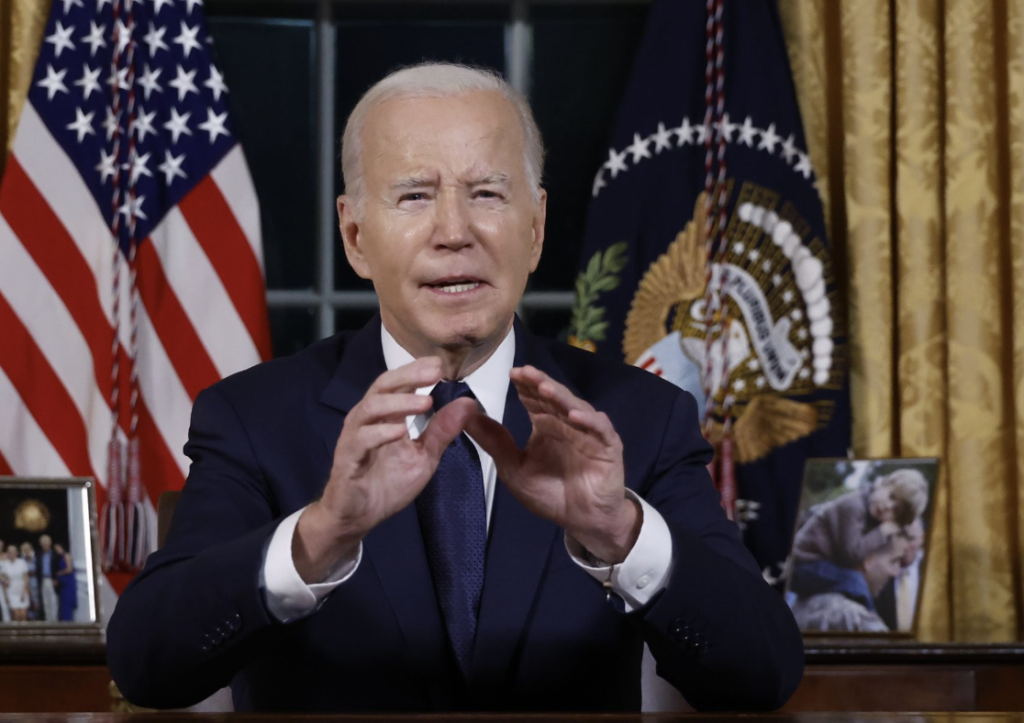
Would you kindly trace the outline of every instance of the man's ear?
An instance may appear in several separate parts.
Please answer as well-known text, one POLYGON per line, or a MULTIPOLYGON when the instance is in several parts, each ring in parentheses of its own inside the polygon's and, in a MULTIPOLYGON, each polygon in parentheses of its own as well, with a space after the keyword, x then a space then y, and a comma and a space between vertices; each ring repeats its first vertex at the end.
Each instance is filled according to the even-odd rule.
POLYGON ((530 252, 531 257, 530 262, 530 272, 535 271, 540 260, 545 236, 546 206, 547 193, 543 188, 539 190, 539 198, 535 205, 535 210, 532 227, 532 231, 533 237, 530 252))
POLYGON ((358 276, 365 279, 372 279, 370 269, 363 249, 360 223, 356 214, 356 200, 350 196, 342 195, 337 198, 337 207, 340 232, 346 256, 349 263, 358 276))

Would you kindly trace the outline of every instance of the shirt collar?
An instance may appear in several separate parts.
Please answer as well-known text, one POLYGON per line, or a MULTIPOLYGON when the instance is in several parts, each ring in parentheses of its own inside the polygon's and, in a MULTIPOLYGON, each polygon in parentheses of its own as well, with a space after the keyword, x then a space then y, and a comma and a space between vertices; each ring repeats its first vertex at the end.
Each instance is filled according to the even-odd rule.
MULTIPOLYGON (((509 375, 514 363, 515 351, 515 336, 514 329, 510 328, 509 332, 492 354, 483 364, 462 380, 466 383, 489 417, 500 423, 503 419, 506 398, 510 381, 509 375)), ((414 361, 414 357, 397 342, 382 323, 381 328, 381 339, 385 363, 389 371, 414 361)), ((430 394, 435 384, 415 390, 417 394, 430 394)))

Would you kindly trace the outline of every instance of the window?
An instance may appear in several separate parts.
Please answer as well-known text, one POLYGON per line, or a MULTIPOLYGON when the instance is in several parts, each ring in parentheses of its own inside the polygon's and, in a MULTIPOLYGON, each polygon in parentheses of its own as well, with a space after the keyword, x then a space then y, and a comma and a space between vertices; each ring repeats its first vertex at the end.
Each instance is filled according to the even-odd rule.
POLYGON ((521 312, 528 327, 544 337, 565 336, 593 175, 607 154, 607 141, 649 8, 644 0, 572 2, 530 0, 423 3, 417 1, 361 3, 338 0, 207 0, 206 7, 217 55, 230 89, 234 122, 248 160, 261 205, 268 302, 275 356, 290 354, 339 329, 358 328, 375 313, 376 298, 371 286, 348 269, 340 244, 333 201, 343 188, 339 167, 339 140, 347 115, 365 89, 396 66, 427 60, 458 61, 495 68, 530 99, 548 151, 545 179, 549 200, 545 253, 524 297, 521 312))

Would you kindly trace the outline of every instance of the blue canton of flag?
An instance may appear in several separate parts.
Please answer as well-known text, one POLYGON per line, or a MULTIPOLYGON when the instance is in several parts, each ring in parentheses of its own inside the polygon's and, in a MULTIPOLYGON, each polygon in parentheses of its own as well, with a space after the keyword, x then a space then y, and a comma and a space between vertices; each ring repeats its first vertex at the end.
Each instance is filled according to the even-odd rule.
POLYGON ((581 272, 577 279, 569 342, 645 368, 690 391, 706 413, 705 432, 716 445, 717 480, 727 512, 735 519, 769 582, 781 578, 791 542, 805 459, 845 455, 850 438, 844 330, 822 210, 800 120, 777 9, 773 0, 660 0, 653 4, 606 158, 594 177, 581 272))
POLYGON ((118 228, 122 246, 127 253, 132 221, 136 238, 143 239, 184 196, 219 163, 234 145, 227 109, 227 87, 210 54, 211 41, 203 14, 195 10, 203 0, 55 0, 29 95, 43 122, 77 167, 111 228, 118 228))

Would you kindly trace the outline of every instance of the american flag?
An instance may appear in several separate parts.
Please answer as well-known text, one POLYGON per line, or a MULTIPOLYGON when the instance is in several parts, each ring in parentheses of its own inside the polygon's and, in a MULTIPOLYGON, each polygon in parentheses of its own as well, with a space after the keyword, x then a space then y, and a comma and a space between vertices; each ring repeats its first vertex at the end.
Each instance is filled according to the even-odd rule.
POLYGON ((211 54, 212 44, 200 0, 54 0, 30 90, 0 188, 0 474, 94 477, 105 527, 104 553, 112 586, 119 592, 155 538, 154 507, 160 492, 182 487, 189 463, 182 453, 193 401, 201 388, 270 356, 257 199, 243 155, 228 116, 229 92, 211 54), (128 524, 142 537, 124 538, 128 524))

